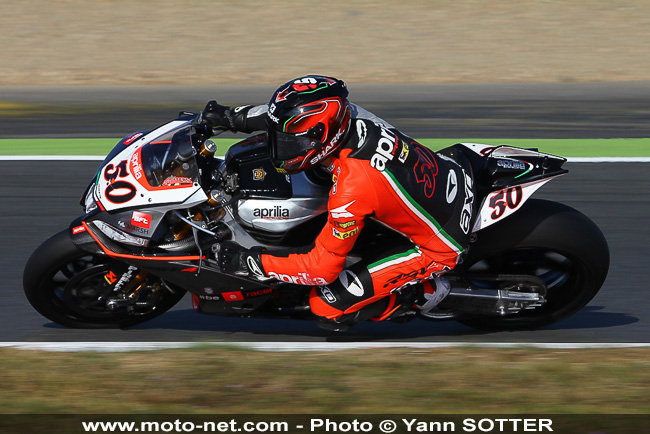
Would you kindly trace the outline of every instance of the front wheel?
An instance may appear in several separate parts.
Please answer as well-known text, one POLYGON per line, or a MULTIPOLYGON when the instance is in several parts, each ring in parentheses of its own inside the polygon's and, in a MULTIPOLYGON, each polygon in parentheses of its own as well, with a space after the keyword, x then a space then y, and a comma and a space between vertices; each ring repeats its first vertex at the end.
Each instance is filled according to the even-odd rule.
POLYGON ((474 315, 463 315, 457 321, 475 328, 505 330, 534 329, 548 325, 570 316, 585 306, 597 293, 605 281, 609 266, 609 251, 606 240, 599 228, 587 217, 573 208, 554 202, 542 200, 530 200, 514 215, 477 233, 477 241, 458 271, 473 274, 533 275, 543 281, 547 288, 544 305, 506 316, 474 315))
POLYGON ((44 242, 32 255, 26 263, 23 276, 23 287, 30 304, 42 315, 50 320, 65 326, 76 328, 115 328, 132 326, 149 320, 165 312, 178 303, 185 294, 184 290, 168 285, 159 278, 136 268, 114 260, 104 255, 92 254, 79 249, 71 240, 67 231, 62 231, 44 242))

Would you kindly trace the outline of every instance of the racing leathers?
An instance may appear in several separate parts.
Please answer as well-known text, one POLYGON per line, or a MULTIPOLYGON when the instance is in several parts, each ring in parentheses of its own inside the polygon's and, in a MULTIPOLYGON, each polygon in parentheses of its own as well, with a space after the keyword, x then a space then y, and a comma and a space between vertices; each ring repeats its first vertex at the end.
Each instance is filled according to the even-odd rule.
MULTIPOLYGON (((426 290, 433 291, 429 279, 455 267, 468 241, 473 208, 474 192, 469 167, 456 156, 437 154, 403 134, 360 107, 353 105, 350 129, 339 152, 328 167, 334 181, 328 201, 328 220, 312 246, 300 249, 268 250, 261 254, 261 264, 266 275, 284 281, 311 286, 310 305, 313 313, 324 319, 340 323, 350 323, 368 319, 380 320, 393 317, 404 307, 409 307, 416 302, 415 283, 421 283, 426 290), (346 269, 346 259, 370 218, 404 235, 403 242, 387 246, 346 269)), ((246 119, 248 131, 251 125, 261 125, 255 118, 265 114, 264 106, 244 108, 237 130, 243 130, 242 120, 246 119)))

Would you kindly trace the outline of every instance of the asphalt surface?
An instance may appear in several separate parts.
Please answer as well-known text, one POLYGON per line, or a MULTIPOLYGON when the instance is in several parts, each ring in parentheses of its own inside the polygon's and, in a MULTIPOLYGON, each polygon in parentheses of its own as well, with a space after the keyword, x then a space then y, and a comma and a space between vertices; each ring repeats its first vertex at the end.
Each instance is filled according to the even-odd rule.
MULTIPOLYGON (((650 191, 650 177, 646 163, 568 163, 569 174, 544 186, 535 197, 557 200, 579 209, 598 224, 608 240, 612 259, 608 278, 600 292, 590 304, 572 317, 551 326, 532 332, 480 332, 454 322, 430 322, 416 320, 408 324, 364 323, 343 334, 324 331, 308 321, 241 319, 202 315, 193 312, 188 298, 159 318, 127 330, 72 330, 49 322, 31 309, 23 294, 21 284, 23 265, 33 250, 49 236, 66 227, 73 218, 80 214, 79 197, 99 162, 47 162, 3 161, 0 165, 0 197, 2 201, 0 249, 2 256, 0 287, 3 302, 0 306, 0 342, 35 341, 318 341, 343 342, 352 341, 515 342, 611 342, 630 343, 647 342, 650 335, 650 310, 647 293, 650 230, 647 225, 650 191)), ((603 84, 568 85, 501 86, 500 92, 489 86, 468 89, 439 87, 435 99, 417 92, 399 108, 388 104, 398 92, 392 88, 383 94, 378 90, 367 93, 363 105, 405 130, 420 125, 422 134, 407 131, 412 135, 434 137, 471 137, 467 130, 489 137, 650 137, 644 123, 636 117, 646 112, 650 86, 643 84, 614 85, 614 89, 603 84), (445 113, 453 120, 446 122, 436 117, 438 109, 419 114, 418 123, 398 122, 414 118, 409 112, 415 107, 429 107, 443 99, 462 108, 460 113, 445 113), (546 107, 531 117, 516 111, 513 107, 525 107, 527 102, 534 107, 546 107), (444 123, 452 126, 441 135, 436 125, 444 123), (476 106, 470 119, 461 115, 476 106), (492 116, 495 110, 509 115, 496 118, 492 116), (595 86, 600 88, 601 99, 594 97, 595 86), (626 134, 621 134, 621 124, 627 125, 626 134), (391 106, 387 115, 380 109, 391 106), (483 126, 474 130, 477 119, 483 126)), ((170 97, 146 89, 138 93, 132 88, 122 102, 117 92, 67 90, 49 91, 20 89, 11 95, 3 94, 3 99, 32 105, 68 107, 70 116, 61 115, 53 125, 35 111, 0 115, 0 137, 54 137, 52 126, 64 137, 89 136, 88 132, 101 125, 101 136, 122 136, 132 130, 147 129, 164 122, 170 115, 151 110, 151 104, 131 108, 128 121, 134 124, 125 126, 122 108, 104 112, 102 121, 89 117, 80 125, 77 105, 104 107, 114 103, 124 108, 158 95, 157 103, 170 97), (32 128, 19 131, 15 125, 28 125, 32 128)), ((204 89, 199 89, 194 97, 179 100, 194 100, 195 108, 180 105, 179 109, 200 109, 204 89)), ((243 102, 254 102, 254 95, 244 93, 243 102)))

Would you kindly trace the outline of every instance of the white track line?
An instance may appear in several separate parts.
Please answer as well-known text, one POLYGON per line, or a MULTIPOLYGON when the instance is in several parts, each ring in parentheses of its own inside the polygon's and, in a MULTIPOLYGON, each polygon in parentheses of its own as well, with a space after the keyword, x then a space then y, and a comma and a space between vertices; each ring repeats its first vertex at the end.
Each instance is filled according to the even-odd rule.
POLYGON ((522 342, 518 343, 490 342, 371 342, 332 343, 326 342, 1 342, 0 348, 12 348, 24 350, 37 350, 67 352, 120 352, 194 348, 210 346, 219 347, 238 347, 261 351, 283 352, 300 351, 330 351, 395 348, 429 349, 459 347, 516 348, 565 349, 593 349, 650 347, 650 342, 644 343, 530 343, 522 342))
MULTIPOLYGON (((6 155, 4 156, 0 156, 0 161, 103 161, 106 156, 78 155, 30 155, 26 156, 18 155, 6 155)), ((650 157, 567 157, 569 163, 611 163, 628 162, 637 163, 639 162, 646 163, 650 162, 650 157)), ((215 156, 222 159, 225 156, 215 156)))

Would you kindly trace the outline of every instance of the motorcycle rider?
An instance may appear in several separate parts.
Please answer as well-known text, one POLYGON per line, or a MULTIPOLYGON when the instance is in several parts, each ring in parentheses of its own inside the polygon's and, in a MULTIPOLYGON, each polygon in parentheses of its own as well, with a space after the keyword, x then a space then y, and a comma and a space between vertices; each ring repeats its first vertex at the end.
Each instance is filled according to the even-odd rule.
POLYGON ((393 319, 407 311, 415 304, 426 312, 434 307, 450 292, 450 285, 441 275, 456 265, 467 244, 474 196, 469 167, 455 155, 436 154, 369 112, 347 101, 348 91, 344 81, 329 77, 310 75, 292 80, 279 87, 267 105, 227 107, 210 100, 201 114, 202 125, 208 128, 247 132, 266 130, 268 139, 270 156, 278 171, 285 173, 296 173, 320 166, 330 172, 333 180, 328 202, 328 220, 313 244, 304 248, 269 250, 259 247, 247 249, 233 242, 220 243, 216 256, 224 272, 260 278, 273 277, 311 286, 309 297, 310 307, 322 327, 340 330, 359 321, 393 319), (398 243, 391 239, 390 246, 381 246, 347 269, 345 260, 370 218, 403 235, 398 243))

